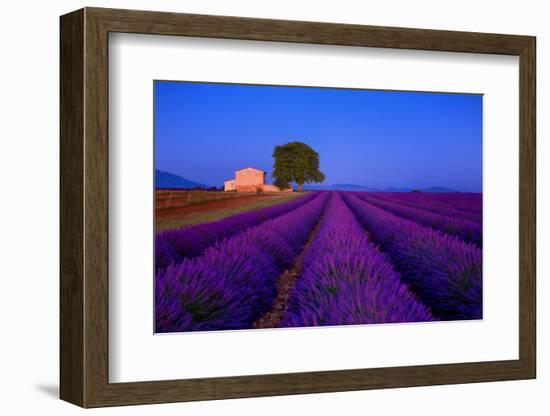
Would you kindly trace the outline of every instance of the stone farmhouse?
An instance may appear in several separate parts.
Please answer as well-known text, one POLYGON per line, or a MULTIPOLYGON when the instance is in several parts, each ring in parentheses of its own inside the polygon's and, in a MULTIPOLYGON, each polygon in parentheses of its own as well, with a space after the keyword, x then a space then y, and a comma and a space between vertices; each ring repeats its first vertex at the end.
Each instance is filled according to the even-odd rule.
POLYGON ((224 182, 224 191, 251 192, 292 192, 292 188, 282 190, 278 187, 274 185, 265 183, 266 173, 265 171, 250 167, 242 169, 235 172, 235 179, 228 180, 224 182))

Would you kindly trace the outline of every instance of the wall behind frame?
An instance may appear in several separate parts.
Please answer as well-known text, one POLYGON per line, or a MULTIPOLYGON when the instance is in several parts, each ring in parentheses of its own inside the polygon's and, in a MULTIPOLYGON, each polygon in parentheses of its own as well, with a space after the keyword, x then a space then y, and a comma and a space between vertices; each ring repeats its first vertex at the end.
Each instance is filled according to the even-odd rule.
POLYGON ((550 83, 545 75, 550 69, 550 28, 547 24, 544 1, 527 0, 520 3, 491 0, 481 2, 466 0, 449 2, 404 0, 383 2, 286 0, 234 0, 226 3, 213 0, 157 0, 81 1, 55 0, 47 2, 21 0, 4 5, 0 28, 4 55, 0 69, 2 88, 2 150, 0 154, 0 173, 2 180, 2 203, 0 207, 0 242, 2 256, 0 263, 0 303, 3 339, 0 349, 1 386, 5 392, 0 408, 6 414, 43 413, 61 415, 79 415, 83 410, 58 400, 58 299, 59 115, 59 16, 80 7, 91 6, 303 20, 535 35, 537 39, 538 149, 538 311, 539 363, 538 380, 312 395, 92 410, 86 414, 119 415, 165 415, 172 414, 213 415, 278 415, 304 413, 328 415, 340 413, 363 415, 367 410, 378 414, 437 415, 497 414, 502 415, 543 415, 549 406, 547 395, 550 384, 550 365, 544 354, 549 332, 543 332, 542 323, 550 317, 544 302, 550 299, 547 284, 542 280, 549 263, 543 259, 545 243, 550 243, 550 225, 540 214, 549 210, 548 192, 542 189, 549 179, 550 147, 544 125, 545 103, 550 100, 550 83))

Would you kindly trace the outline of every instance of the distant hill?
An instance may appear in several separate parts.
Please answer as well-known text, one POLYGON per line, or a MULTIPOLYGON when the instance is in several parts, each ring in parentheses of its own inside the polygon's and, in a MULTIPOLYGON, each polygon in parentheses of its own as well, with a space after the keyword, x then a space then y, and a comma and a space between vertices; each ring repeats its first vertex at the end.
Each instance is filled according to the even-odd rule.
POLYGON ((448 188, 437 186, 436 187, 422 188, 397 188, 393 187, 387 188, 382 192, 411 192, 414 190, 412 189, 417 190, 422 192, 431 193, 451 193, 460 192, 455 190, 448 188))
MULTIPOLYGON (((384 189, 369 187, 361 185, 351 184, 334 184, 330 185, 320 184, 308 184, 303 186, 303 190, 331 190, 352 191, 375 192, 412 192, 413 188, 397 187, 389 187, 384 189)), ((459 191, 448 188, 436 186, 437 187, 422 188, 418 189, 422 192, 430 192, 434 193, 441 192, 439 193, 447 192, 451 193, 459 191)))
POLYGON ((379 191, 378 189, 364 186, 360 185, 350 184, 340 184, 326 185, 308 184, 303 186, 303 190, 334 190, 359 191, 374 192, 379 191))
POLYGON ((390 187, 383 190, 381 191, 386 192, 412 192, 412 189, 410 188, 404 188, 390 187))
POLYGON ((375 188, 369 187, 361 185, 349 184, 336 184, 334 185, 333 185, 336 189, 345 190, 369 191, 373 192, 378 190, 375 188))
POLYGON ((431 188, 427 188, 421 189, 422 192, 443 193, 449 193, 460 192, 455 190, 443 187, 429 187, 431 188))
POLYGON ((155 188, 180 188, 184 189, 203 188, 207 188, 210 186, 192 181, 177 175, 171 173, 158 170, 155 170, 155 188))

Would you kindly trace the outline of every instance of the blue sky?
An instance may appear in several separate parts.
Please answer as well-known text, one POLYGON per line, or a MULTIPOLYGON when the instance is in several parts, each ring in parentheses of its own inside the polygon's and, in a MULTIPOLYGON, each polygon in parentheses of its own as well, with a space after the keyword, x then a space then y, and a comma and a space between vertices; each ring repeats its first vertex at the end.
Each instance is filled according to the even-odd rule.
POLYGON ((478 192, 482 190, 482 95, 363 90, 155 81, 155 167, 207 185, 222 186, 224 180, 231 179, 237 169, 250 166, 266 170, 270 182, 273 162, 272 153, 275 146, 292 141, 303 141, 320 153, 321 170, 326 176, 325 184, 355 184, 381 188, 393 186, 418 188, 442 186, 461 191, 478 192))

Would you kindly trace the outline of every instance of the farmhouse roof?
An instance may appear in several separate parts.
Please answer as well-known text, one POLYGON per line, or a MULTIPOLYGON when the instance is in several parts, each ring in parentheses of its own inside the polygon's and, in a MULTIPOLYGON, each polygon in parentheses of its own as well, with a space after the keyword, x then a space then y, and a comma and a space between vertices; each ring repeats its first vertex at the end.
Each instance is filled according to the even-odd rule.
POLYGON ((266 173, 266 171, 259 169, 251 167, 245 167, 247 168, 243 168, 236 171, 237 172, 243 171, 246 170, 252 170, 261 172, 266 173))

